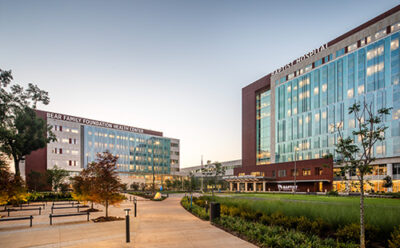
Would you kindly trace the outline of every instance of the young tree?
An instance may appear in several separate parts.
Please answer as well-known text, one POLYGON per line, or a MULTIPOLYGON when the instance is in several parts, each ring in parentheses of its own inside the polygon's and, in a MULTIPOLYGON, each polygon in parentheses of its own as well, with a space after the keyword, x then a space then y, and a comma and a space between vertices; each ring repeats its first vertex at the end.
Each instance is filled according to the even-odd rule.
POLYGON ((173 184, 171 180, 170 179, 166 179, 165 182, 166 188, 169 190, 172 188, 173 184))
POLYGON ((214 175, 215 179, 214 186, 216 187, 214 187, 216 190, 217 186, 218 178, 224 176, 225 174, 225 167, 223 167, 221 163, 217 162, 215 162, 214 165, 215 165, 214 170, 214 175))
POLYGON ((94 201, 105 206, 106 211, 106 218, 108 218, 108 209, 109 205, 113 205, 119 203, 124 200, 125 197, 119 193, 124 187, 119 178, 116 169, 116 164, 118 157, 113 155, 107 151, 102 153, 98 153, 97 157, 95 162, 89 164, 87 170, 90 178, 92 178, 93 188, 90 190, 95 200, 94 201))
POLYGON ((89 176, 89 172, 87 169, 83 169, 79 175, 72 178, 71 177, 72 186, 73 190, 72 195, 75 200, 86 202, 88 201, 91 202, 91 209, 89 210, 94 210, 93 203, 96 200, 94 196, 93 189, 93 180, 94 179, 89 176))
POLYGON ((342 137, 344 136, 340 126, 338 128, 339 138, 335 149, 338 156, 338 163, 344 165, 343 169, 346 171, 355 171, 357 175, 361 194, 360 195, 360 247, 365 248, 364 198, 365 186, 365 176, 373 171, 371 164, 375 159, 373 151, 374 151, 374 145, 378 142, 382 142, 385 138, 384 134, 387 127, 383 124, 385 116, 389 114, 390 108, 383 108, 378 110, 376 115, 374 112, 372 106, 364 102, 362 105, 360 103, 356 103, 349 108, 349 115, 353 115, 356 122, 357 126, 352 133, 354 137, 358 139, 359 142, 355 142, 352 137, 342 137))
POLYGON ((51 186, 54 191, 57 191, 61 186, 64 182, 64 181, 68 176, 69 174, 67 170, 61 169, 56 166, 54 166, 53 169, 46 170, 48 182, 51 186))
POLYGON ((16 177, 10 172, 8 167, 2 157, 0 159, 0 205, 11 203, 19 203, 22 201, 26 201, 28 195, 23 181, 22 181, 21 177, 16 177))
POLYGON ((23 159, 23 157, 40 148, 43 148, 48 143, 55 140, 55 136, 51 131, 51 126, 47 125, 43 119, 37 116, 34 110, 39 102, 48 105, 49 101, 48 93, 39 89, 36 85, 29 84, 27 90, 18 84, 10 85, 13 78, 10 71, 4 71, 0 69, 0 151, 14 158, 15 176, 20 176, 19 162, 23 159))

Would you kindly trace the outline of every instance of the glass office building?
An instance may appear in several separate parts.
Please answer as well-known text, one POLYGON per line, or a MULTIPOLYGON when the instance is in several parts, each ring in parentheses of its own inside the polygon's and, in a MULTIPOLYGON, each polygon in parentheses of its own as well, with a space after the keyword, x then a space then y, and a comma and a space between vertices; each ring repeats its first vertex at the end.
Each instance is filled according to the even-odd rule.
MULTIPOLYGON (((324 65, 319 66, 299 77, 277 85, 275 90, 276 98, 276 145, 275 162, 285 162, 294 160, 294 147, 299 147, 298 159, 306 159, 319 158, 327 154, 333 154, 335 158, 335 144, 339 136, 337 128, 342 129, 344 136, 351 136, 355 141, 359 140, 351 134, 357 127, 353 114, 348 114, 348 108, 357 102, 362 104, 366 103, 371 106, 375 114, 383 107, 393 107, 391 115, 384 119, 384 125, 388 127, 384 142, 377 143, 374 148, 374 155, 378 158, 400 156, 400 95, 399 72, 400 67, 399 58, 399 30, 365 46, 343 55, 344 48, 336 52, 335 59, 324 65)), ((397 27, 396 23, 393 27, 397 27)))
POLYGON ((56 136, 57 140, 48 144, 45 148, 34 152, 28 156, 25 171, 27 175, 32 171, 38 171, 43 172, 56 166, 68 171, 71 176, 79 174, 82 169, 87 168, 88 163, 95 161, 98 153, 109 151, 114 155, 118 156, 117 165, 117 172, 123 183, 130 185, 134 183, 152 184, 154 173, 156 182, 159 186, 167 178, 171 179, 179 170, 180 161, 179 156, 180 145, 178 139, 164 137, 162 132, 106 122, 68 115, 37 110, 37 115, 46 120, 47 124, 52 126, 52 131, 56 136))
POLYGON ((248 85, 242 89, 242 168, 234 170, 236 178, 228 179, 233 183, 246 183, 246 180, 259 186, 248 184, 245 188, 284 188, 295 180, 294 174, 304 182, 303 189, 318 190, 317 184, 323 183, 322 188, 326 190, 335 189, 341 191, 358 191, 348 181, 354 182, 357 178, 356 174, 340 175, 340 165, 335 163, 338 157, 335 153, 335 146, 339 137, 339 129, 345 137, 352 137, 356 143, 360 140, 351 133, 358 128, 357 122, 348 109, 355 103, 370 106, 375 115, 380 108, 392 108, 390 114, 384 118, 383 124, 389 128, 385 131, 385 141, 374 144, 373 155, 377 158, 374 162, 372 171, 366 178, 372 183, 365 186, 368 191, 400 191, 400 99, 400 5, 399 5, 317 48, 248 85), (333 155, 332 165, 330 171, 320 170, 327 161, 322 161, 328 153, 333 155), (388 176, 393 179, 393 187, 385 189, 383 179, 388 176), (295 165, 294 161, 303 162, 301 171, 294 169, 295 165), (265 175, 255 179, 252 175, 265 175), (345 182, 344 177, 350 179, 345 182), (274 186, 281 183, 281 187, 274 186))
POLYGON ((269 90, 256 95, 257 113, 257 120, 256 124, 257 134, 257 165, 270 163, 271 157, 270 144, 271 146, 270 135, 271 129, 270 124, 271 120, 270 116, 271 106, 271 99, 270 92, 269 90))
POLYGON ((90 162, 95 160, 96 154, 107 150, 119 157, 117 165, 118 172, 148 173, 152 173, 153 169, 156 174, 170 174, 170 139, 162 137, 116 130, 92 126, 83 126, 84 138, 84 165, 86 165, 90 162))

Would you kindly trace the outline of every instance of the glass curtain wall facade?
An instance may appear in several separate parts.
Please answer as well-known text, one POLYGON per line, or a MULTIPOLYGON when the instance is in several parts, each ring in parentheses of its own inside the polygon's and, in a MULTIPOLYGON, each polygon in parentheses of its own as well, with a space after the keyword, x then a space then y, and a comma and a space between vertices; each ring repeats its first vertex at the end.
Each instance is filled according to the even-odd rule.
POLYGON ((120 131, 116 130, 92 126, 83 126, 84 145, 83 146, 85 156, 83 157, 84 165, 95 160, 96 154, 108 150, 113 154, 119 156, 117 167, 118 172, 153 173, 153 164, 155 174, 170 174, 170 139, 151 135, 120 131))
MULTIPOLYGON (((371 104, 374 112, 383 107, 393 107, 391 115, 386 117, 383 124, 389 127, 385 134, 386 140, 374 146, 374 155, 378 158, 385 157, 400 156, 400 87, 399 82, 400 68, 399 31, 357 50, 345 54, 337 52, 335 59, 324 65, 320 66, 305 74, 280 85, 276 85, 275 92, 275 102, 276 110, 275 114, 276 128, 275 162, 285 162, 294 160, 294 146, 299 148, 297 156, 298 160, 320 158, 329 153, 335 155, 335 144, 338 138, 338 134, 335 127, 342 127, 345 137, 352 136, 352 132, 357 126, 353 116, 348 114, 348 108, 356 102, 371 104)), ((263 118, 259 120, 257 114, 257 138, 260 138, 263 132, 262 125, 263 118)), ((263 148, 263 142, 257 140, 257 162, 263 148)), ((259 113, 258 104, 259 100, 257 97, 257 113, 259 113)), ((353 140, 358 140, 356 136, 353 140)))
POLYGON ((271 126, 271 94, 270 89, 261 93, 256 96, 256 109, 257 113, 256 115, 257 145, 257 159, 256 164, 259 165, 266 164, 270 163, 271 159, 271 140, 270 136, 271 126))

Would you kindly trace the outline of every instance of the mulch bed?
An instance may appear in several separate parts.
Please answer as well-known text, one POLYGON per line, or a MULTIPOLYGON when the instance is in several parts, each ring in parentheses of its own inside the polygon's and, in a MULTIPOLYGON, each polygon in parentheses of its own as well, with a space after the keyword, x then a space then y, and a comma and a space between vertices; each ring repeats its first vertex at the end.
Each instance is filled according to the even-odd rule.
POLYGON ((125 220, 125 218, 118 217, 112 216, 107 217, 107 218, 103 216, 99 217, 95 219, 92 219, 93 222, 103 222, 116 221, 125 220))
POLYGON ((99 212, 100 210, 99 209, 92 208, 85 210, 79 212, 99 212))

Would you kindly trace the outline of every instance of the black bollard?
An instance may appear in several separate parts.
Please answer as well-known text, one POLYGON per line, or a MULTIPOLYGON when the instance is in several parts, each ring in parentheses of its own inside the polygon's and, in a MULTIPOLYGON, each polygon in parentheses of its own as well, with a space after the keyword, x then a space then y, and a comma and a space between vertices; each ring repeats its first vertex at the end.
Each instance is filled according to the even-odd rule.
POLYGON ((132 209, 124 209, 126 213, 126 243, 129 243, 130 241, 130 230, 129 215, 129 211, 132 209))
POLYGON ((135 196, 134 201, 134 217, 137 217, 137 200, 135 196))
POLYGON ((210 205, 210 220, 211 222, 220 217, 220 203, 215 202, 211 202, 210 205))

